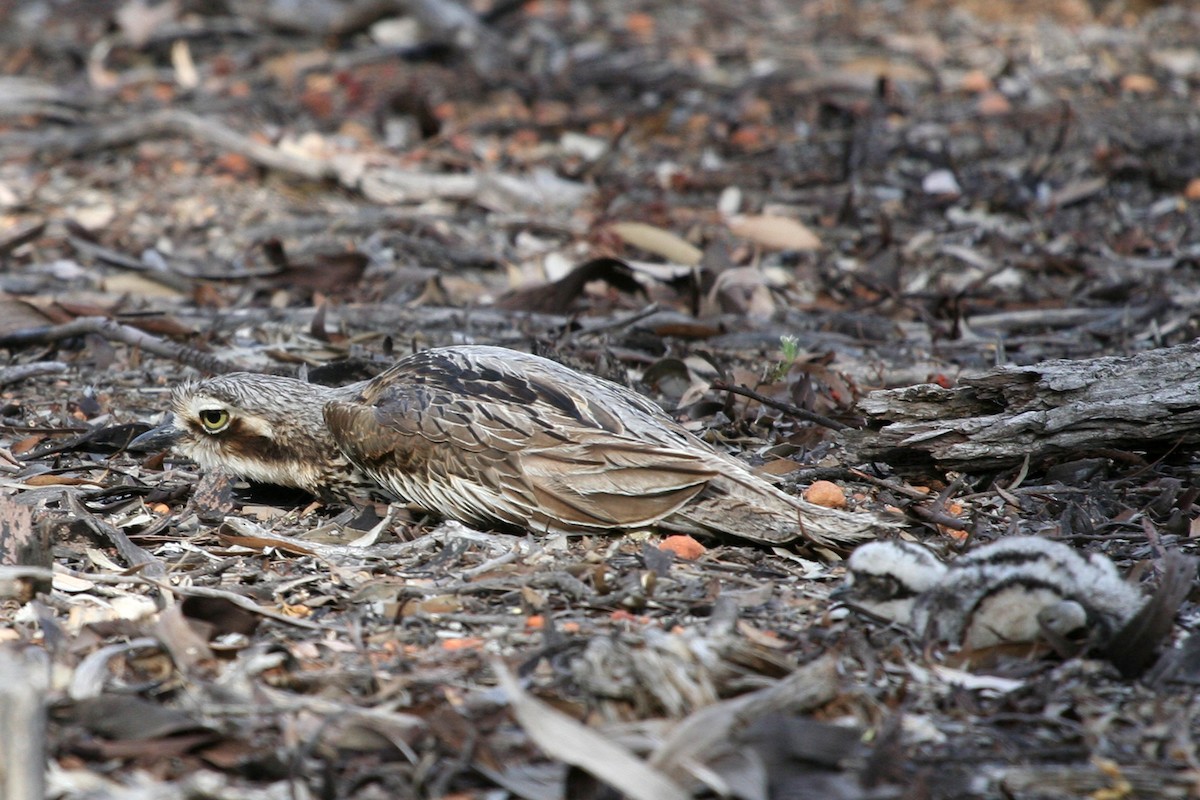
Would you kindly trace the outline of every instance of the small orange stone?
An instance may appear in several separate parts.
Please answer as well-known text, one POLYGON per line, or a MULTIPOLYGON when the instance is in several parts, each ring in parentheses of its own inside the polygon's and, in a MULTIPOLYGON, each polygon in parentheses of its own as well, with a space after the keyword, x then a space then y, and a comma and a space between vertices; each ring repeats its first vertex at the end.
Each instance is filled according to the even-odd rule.
POLYGON ((254 173, 255 167, 246 156, 238 153, 225 153, 217 157, 215 165, 219 171, 239 176, 247 177, 254 173))
POLYGON ((762 126, 751 124, 740 127, 729 136, 730 143, 744 150, 756 150, 762 147, 769 138, 762 126))
POLYGON ((993 91, 982 93, 979 97, 977 105, 978 110, 982 115, 989 116, 996 116, 1010 113, 1012 110, 1011 102, 1002 94, 998 92, 993 91))
POLYGON ((1125 91, 1137 94, 1151 94, 1157 92, 1159 87, 1158 83, 1152 76, 1135 73, 1124 76, 1121 80, 1121 88, 1125 91))
POLYGON ((706 548, 691 536, 687 535, 670 535, 659 544, 659 549, 670 552, 680 559, 688 561, 694 560, 707 552, 706 548))
POLYGON ((442 650, 449 651, 454 651, 478 649, 484 645, 484 639, 476 637, 463 637, 459 638, 442 640, 442 650))
POLYGON ((635 12, 628 15, 625 22, 627 30, 636 37, 640 39, 646 40, 653 36, 656 28, 656 22, 654 17, 649 14, 639 12, 635 12))
POLYGON ((821 480, 815 482, 805 491, 804 496, 806 500, 814 504, 829 508, 843 508, 846 504, 845 494, 841 487, 830 481, 821 480))
POLYGON ((1184 195, 1188 201, 1195 201, 1200 200, 1200 177, 1190 179, 1185 189, 1184 195))
POLYGON ((981 70, 972 70, 962 77, 961 85, 962 90, 974 94, 978 94, 989 91, 993 88, 993 84, 989 76, 981 70))

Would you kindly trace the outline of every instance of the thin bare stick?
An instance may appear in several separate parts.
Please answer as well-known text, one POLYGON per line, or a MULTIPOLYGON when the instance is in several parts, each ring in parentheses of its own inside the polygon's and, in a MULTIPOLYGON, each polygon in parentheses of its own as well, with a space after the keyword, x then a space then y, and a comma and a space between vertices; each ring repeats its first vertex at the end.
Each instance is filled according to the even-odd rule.
POLYGON ((56 361, 42 361, 19 365, 0 369, 0 387, 21 382, 30 378, 45 375, 59 374, 69 369, 65 363, 56 361))
POLYGON ((609 332, 629 327, 659 312, 662 308, 656 303, 651 303, 645 307, 631 314, 610 320, 590 328, 582 328, 571 335, 569 338, 578 338, 583 336, 609 332))
POLYGON ((837 431, 849 429, 850 426, 792 404, 776 400, 744 386, 735 386, 720 380, 712 381, 711 388, 747 397, 763 404, 777 409, 791 416, 837 431))
POLYGON ((120 147, 146 139, 169 135, 183 135, 244 156, 261 166, 315 180, 336 180, 337 174, 333 164, 328 160, 303 158, 289 154, 273 146, 255 140, 215 120, 184 111, 169 109, 130 119, 104 124, 100 123, 61 133, 40 133, 38 140, 29 142, 29 146, 39 152, 75 156, 120 147))
POLYGON ((312 630, 337 630, 331 626, 288 615, 258 604, 252 598, 230 591, 207 587, 171 584, 167 579, 160 580, 131 572, 119 574, 102 574, 79 571, 59 566, 54 568, 20 565, 0 565, 0 580, 28 579, 41 580, 51 580, 57 575, 64 575, 97 584, 114 585, 131 584, 149 586, 184 597, 198 597, 223 599, 247 611, 285 624, 312 630))
POLYGON ((877 477, 858 469, 849 468, 843 471, 854 478, 903 495, 916 501, 923 502, 931 499, 928 491, 923 492, 897 481, 877 477))
POLYGON ((239 371, 248 371, 245 367, 223 360, 194 348, 179 345, 156 337, 134 328, 103 317, 81 317, 67 323, 19 329, 0 335, 0 347, 12 349, 49 343, 90 334, 97 334, 107 339, 140 348, 152 354, 171 359, 209 373, 218 374, 239 371))
POLYGON ((22 646, 16 642, 8 642, 0 651, 0 721, 5 732, 0 743, 0 795, 9 798, 39 798, 44 796, 44 774, 46 763, 46 709, 50 667, 45 653, 38 648, 22 646))

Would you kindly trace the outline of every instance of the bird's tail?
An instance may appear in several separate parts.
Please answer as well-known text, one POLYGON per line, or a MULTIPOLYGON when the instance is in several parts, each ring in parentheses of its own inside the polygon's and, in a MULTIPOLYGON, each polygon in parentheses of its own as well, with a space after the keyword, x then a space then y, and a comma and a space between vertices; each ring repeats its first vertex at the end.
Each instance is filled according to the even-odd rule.
POLYGON ((747 470, 725 469, 719 477, 710 480, 704 491, 666 520, 664 526, 710 533, 718 533, 765 544, 783 544, 799 539, 822 545, 847 546, 878 537, 880 533, 895 529, 898 523, 870 512, 851 512, 819 506, 785 493, 747 470))

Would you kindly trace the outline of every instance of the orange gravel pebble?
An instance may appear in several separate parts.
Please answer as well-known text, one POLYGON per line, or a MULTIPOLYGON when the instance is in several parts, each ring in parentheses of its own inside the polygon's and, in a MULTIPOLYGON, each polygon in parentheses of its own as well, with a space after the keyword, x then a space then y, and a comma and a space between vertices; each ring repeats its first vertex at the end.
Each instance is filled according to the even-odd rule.
POLYGON ((659 545, 660 550, 669 551, 682 560, 694 560, 707 552, 706 548, 699 542, 689 535, 672 535, 665 538, 659 545))
POLYGON ((821 480, 813 483, 804 493, 804 498, 814 504, 829 508, 843 508, 846 504, 846 498, 843 489, 833 482, 821 480))

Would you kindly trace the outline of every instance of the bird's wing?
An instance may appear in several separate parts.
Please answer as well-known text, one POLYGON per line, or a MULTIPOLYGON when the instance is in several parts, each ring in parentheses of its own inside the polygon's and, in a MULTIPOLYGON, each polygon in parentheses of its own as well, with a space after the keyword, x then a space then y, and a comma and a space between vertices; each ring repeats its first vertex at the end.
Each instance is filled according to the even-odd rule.
POLYGON ((568 525, 590 527, 635 527, 652 525, 690 501, 717 475, 711 464, 698 460, 694 454, 672 451, 602 435, 580 443, 545 449, 532 449, 515 455, 525 482, 532 490, 541 508, 553 518, 568 525))
POLYGON ((426 363, 415 369, 408 358, 368 386, 359 400, 332 402, 325 409, 325 418, 339 446, 352 461, 378 478, 403 475, 403 481, 388 481, 396 492, 436 512, 468 519, 497 520, 535 529, 590 530, 651 525, 694 498, 719 471, 703 450, 689 450, 686 438, 668 430, 658 442, 629 432, 620 414, 627 408, 641 426, 647 410, 610 401, 597 403, 578 388, 525 369, 518 373, 488 366, 426 363))

